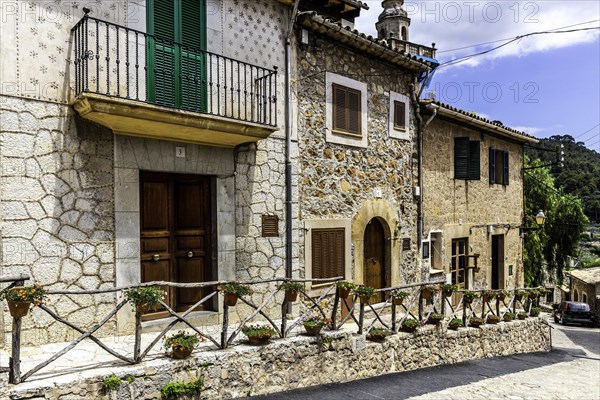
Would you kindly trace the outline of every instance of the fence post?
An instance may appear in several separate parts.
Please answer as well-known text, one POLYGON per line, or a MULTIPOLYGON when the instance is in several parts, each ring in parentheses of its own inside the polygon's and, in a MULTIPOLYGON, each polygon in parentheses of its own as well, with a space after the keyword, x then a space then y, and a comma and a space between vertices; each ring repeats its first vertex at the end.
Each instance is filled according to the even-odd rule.
POLYGON ((418 309, 418 313, 419 321, 421 321, 423 317, 423 287, 420 287, 419 292, 418 309))
POLYGON ((500 316, 500 300, 497 296, 496 298, 496 314, 499 318, 500 316))
POLYGON ((392 302, 392 317, 391 315, 392 321, 392 330, 395 334, 397 332, 396 329, 396 305, 393 299, 392 302))
POLYGON ((365 304, 362 302, 360 303, 359 322, 359 327, 358 334, 362 334, 363 332, 364 313, 365 304))
POLYGON ((140 360, 141 346, 142 320, 142 314, 136 310, 135 315, 135 331, 134 354, 134 362, 139 364, 140 360))
POLYGON ((340 306, 339 295, 339 288, 336 288, 333 308, 331 320, 332 320, 332 330, 336 330, 337 328, 336 323, 337 311, 339 304, 340 306))
POLYGON ((289 302, 284 298, 281 309, 282 320, 281 325, 281 334, 282 338, 286 338, 286 318, 288 306, 289 302))
POLYGON ((223 306, 223 322, 221 336, 221 348, 224 349, 227 347, 227 342, 228 320, 228 306, 224 301, 223 306))
POLYGON ((16 384, 20 383, 21 378, 20 367, 20 351, 21 329, 21 317, 13 317, 12 334, 12 345, 11 356, 9 360, 10 364, 9 383, 16 384))
POLYGON ((467 327, 466 326, 467 314, 466 315, 467 306, 464 297, 464 293, 463 296, 463 316, 462 314, 463 326, 467 327))

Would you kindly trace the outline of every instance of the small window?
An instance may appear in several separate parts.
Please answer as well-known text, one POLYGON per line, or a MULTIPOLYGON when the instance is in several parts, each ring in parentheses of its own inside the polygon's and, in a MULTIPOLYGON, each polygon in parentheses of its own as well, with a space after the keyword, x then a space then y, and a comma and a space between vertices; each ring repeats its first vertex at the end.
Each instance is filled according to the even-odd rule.
POLYGON ((466 137, 456 137, 454 145, 454 179, 475 180, 480 180, 480 141, 473 141, 466 137))
POLYGON ((468 251, 468 239, 464 238, 459 239, 452 239, 452 246, 451 267, 450 271, 452 279, 452 284, 457 284, 461 288, 467 287, 466 282, 467 261, 468 251))
POLYGON ((493 148, 489 148, 489 180, 490 184, 494 184, 509 185, 509 152, 500 150, 493 148))
POLYGON ((333 131, 360 136, 361 134, 361 91, 335 84, 333 84, 333 131))
POLYGON ((340 276, 344 276, 345 262, 345 228, 335 228, 333 229, 314 229, 311 231, 312 259, 312 278, 330 278, 340 276))
POLYGON ((441 270, 443 269, 442 264, 442 232, 431 233, 430 243, 431 251, 431 269, 441 270))
POLYGON ((405 130, 406 128, 406 103, 399 101, 394 101, 394 129, 405 130))

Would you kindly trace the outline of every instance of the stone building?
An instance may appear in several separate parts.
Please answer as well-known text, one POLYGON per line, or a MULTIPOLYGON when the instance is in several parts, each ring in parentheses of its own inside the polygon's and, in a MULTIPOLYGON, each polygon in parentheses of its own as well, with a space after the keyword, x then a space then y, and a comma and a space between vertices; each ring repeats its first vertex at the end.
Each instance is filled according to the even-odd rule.
POLYGON ((600 267, 596 267, 594 268, 590 268, 573 270, 566 273, 569 278, 569 286, 570 300, 578 302, 583 302, 589 304, 592 311, 596 317, 596 321, 600 321, 600 267))
MULTIPOLYGON (((2 275, 25 273, 49 289, 98 289, 156 280, 180 282, 281 277, 285 275, 285 151, 283 75, 285 65, 284 42, 292 8, 275 1, 122 0, 82 3, 21 0, 1 3, 0 114, 1 211, 2 275), (262 216, 278 217, 279 229, 268 238, 261 235, 262 216)), ((84 296, 61 296, 49 305, 57 314, 84 328, 99 320, 117 304, 114 293, 84 296)), ((65 340, 74 333, 36 309, 23 322, 23 344, 65 340)), ((182 312, 204 294, 190 289, 167 289, 169 306, 182 312)), ((103 334, 132 332, 133 313, 127 308, 119 311, 116 321, 108 323, 103 334)), ((201 320, 219 315, 216 301, 196 315, 201 320)), ((0 321, 4 333, 9 333, 12 327, 3 301, 0 321)), ((148 318, 163 317, 165 313, 158 312, 148 318)))
MULTIPOLYGON (((299 155, 298 202, 301 228, 299 232, 301 271, 305 277, 313 279, 340 276, 359 284, 382 288, 426 279, 426 272, 419 269, 417 245, 417 205, 414 190, 416 183, 416 122, 413 102, 419 87, 419 78, 436 65, 417 56, 425 53, 429 57, 435 57, 435 49, 420 45, 414 55, 396 48, 386 41, 369 37, 352 29, 352 21, 307 11, 299 14, 297 21, 298 28, 296 90, 298 94, 297 129, 299 155)), ((403 23, 404 19, 386 14, 386 28, 403 23)), ((399 2, 382 2, 386 7, 399 2)))
POLYGON ((431 276, 445 276, 447 281, 464 288, 487 289, 508 289, 523 286, 524 278, 522 257, 523 247, 520 231, 524 218, 523 211, 523 164, 524 144, 536 141, 533 137, 505 126, 498 121, 491 121, 438 102, 422 101, 421 109, 426 126, 423 131, 423 216, 424 222, 422 256, 423 264, 430 272, 431 276))

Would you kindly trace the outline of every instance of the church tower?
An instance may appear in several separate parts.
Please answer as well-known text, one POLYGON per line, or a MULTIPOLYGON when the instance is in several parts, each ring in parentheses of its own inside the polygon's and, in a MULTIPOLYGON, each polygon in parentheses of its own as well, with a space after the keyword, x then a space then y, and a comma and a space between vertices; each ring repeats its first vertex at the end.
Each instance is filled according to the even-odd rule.
POLYGON ((379 16, 378 21, 376 24, 376 29, 378 33, 378 39, 384 39, 392 43, 393 47, 396 41, 409 41, 409 32, 410 20, 406 11, 402 7, 405 0, 384 0, 382 3, 383 11, 379 16))

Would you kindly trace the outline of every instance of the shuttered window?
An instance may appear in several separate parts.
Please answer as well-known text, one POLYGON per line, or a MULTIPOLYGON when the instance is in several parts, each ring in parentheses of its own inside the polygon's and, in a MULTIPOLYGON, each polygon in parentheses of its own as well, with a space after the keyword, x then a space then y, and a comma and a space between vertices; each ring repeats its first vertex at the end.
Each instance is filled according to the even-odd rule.
POLYGON ((148 92, 149 100, 161 105, 202 112, 206 109, 205 58, 202 52, 205 48, 205 30, 206 24, 205 7, 205 0, 148 0, 148 32, 155 37, 148 37, 148 65, 148 92))
POLYGON ((335 84, 332 85, 333 93, 333 130, 347 134, 356 135, 361 136, 361 93, 360 91, 335 84))
POLYGON ((489 184, 496 184, 509 185, 509 152, 500 150, 493 148, 489 148, 489 184))
POLYGON ((399 101, 394 101, 394 129, 406 130, 406 103, 399 101))
POLYGON ((336 228, 334 229, 313 229, 311 232, 312 258, 312 278, 328 278, 340 276, 344 276, 345 256, 345 228, 336 228))
POLYGON ((480 141, 472 141, 467 137, 456 137, 454 145, 454 179, 475 180, 480 180, 480 141))

